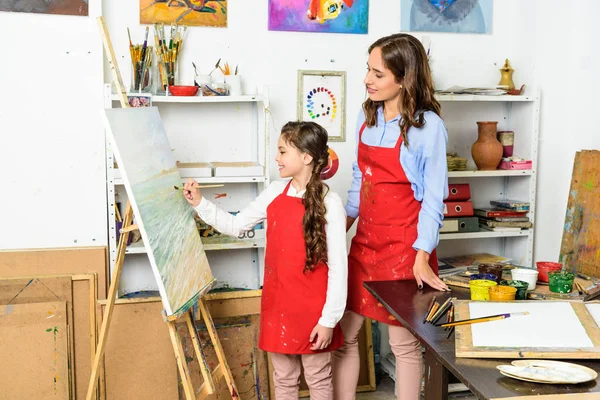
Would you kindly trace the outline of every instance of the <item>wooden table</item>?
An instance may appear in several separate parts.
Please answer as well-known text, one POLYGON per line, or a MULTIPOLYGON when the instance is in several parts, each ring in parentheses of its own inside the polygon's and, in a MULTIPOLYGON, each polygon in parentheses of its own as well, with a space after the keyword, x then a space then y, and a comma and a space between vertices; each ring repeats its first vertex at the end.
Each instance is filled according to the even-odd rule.
MULTIPOLYGON (((423 319, 432 296, 436 296, 438 302, 442 303, 449 297, 455 297, 459 299, 469 299, 469 293, 467 289, 455 288, 449 293, 436 292, 428 287, 419 292, 414 281, 379 281, 375 282, 365 282, 364 286, 386 307, 395 318, 418 338, 426 349, 425 356, 425 400, 447 399, 448 377, 450 372, 469 388, 477 396, 482 399, 522 399, 534 396, 536 400, 581 399, 600 399, 600 379, 576 385, 555 385, 531 383, 502 376, 495 366, 503 364, 510 364, 511 359, 478 359, 456 358, 454 335, 447 339, 448 332, 428 323, 423 325, 423 319)), ((578 364, 592 368, 600 374, 600 361, 572 360, 578 364)))

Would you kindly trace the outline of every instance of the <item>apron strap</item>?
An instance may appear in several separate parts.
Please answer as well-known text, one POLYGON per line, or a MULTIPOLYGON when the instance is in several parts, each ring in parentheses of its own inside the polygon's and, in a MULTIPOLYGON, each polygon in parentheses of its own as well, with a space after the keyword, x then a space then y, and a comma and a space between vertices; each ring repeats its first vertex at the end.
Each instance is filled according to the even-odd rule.
POLYGON ((362 135, 366 127, 366 120, 362 125, 359 131, 359 143, 362 142, 362 135))

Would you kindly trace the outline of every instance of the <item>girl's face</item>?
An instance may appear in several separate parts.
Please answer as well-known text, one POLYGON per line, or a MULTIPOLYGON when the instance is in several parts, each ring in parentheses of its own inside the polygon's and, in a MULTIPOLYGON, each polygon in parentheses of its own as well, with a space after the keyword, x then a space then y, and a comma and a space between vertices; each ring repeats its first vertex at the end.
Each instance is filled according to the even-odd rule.
POLYGON ((285 141, 281 135, 278 140, 278 151, 275 159, 278 165, 279 173, 280 177, 283 178, 294 177, 300 175, 306 168, 310 168, 310 164, 312 161, 312 157, 306 153, 302 152, 295 147, 285 141))
POLYGON ((396 80, 394 75, 391 70, 387 69, 384 64, 380 47, 375 47, 369 55, 367 73, 364 82, 366 86, 369 98, 373 101, 381 101, 398 100, 400 96, 401 86, 396 80))

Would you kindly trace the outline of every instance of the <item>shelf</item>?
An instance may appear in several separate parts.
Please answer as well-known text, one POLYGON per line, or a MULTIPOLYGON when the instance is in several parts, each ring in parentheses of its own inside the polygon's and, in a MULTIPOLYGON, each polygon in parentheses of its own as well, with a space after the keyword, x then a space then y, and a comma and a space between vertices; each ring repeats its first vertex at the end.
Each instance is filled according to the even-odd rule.
POLYGON ((482 95, 454 94, 436 94, 435 97, 441 102, 533 102, 537 99, 533 96, 529 96, 521 95, 517 96, 509 95, 492 96, 482 95))
MULTIPOLYGON (((222 183, 224 184, 229 183, 263 183, 266 181, 266 177, 262 176, 256 176, 252 177, 191 177, 195 180, 200 184, 215 184, 222 183)), ((119 178, 114 178, 114 185, 124 185, 123 179, 119 178)))
MULTIPOLYGON (((262 96, 258 95, 228 96, 176 96, 152 95, 152 103, 226 103, 260 102, 264 101, 263 100, 262 96)), ((111 98, 114 102, 119 100, 119 95, 112 93, 111 98)), ((127 93, 128 96, 149 95, 145 93, 127 93)))
POLYGON ((448 171, 448 178, 466 178, 489 177, 499 177, 522 176, 532 176, 535 172, 532 170, 493 170, 489 171, 469 170, 464 171, 448 171))
POLYGON ((478 232, 454 233, 440 233, 439 238, 441 240, 468 239, 496 238, 507 237, 527 237, 531 235, 533 231, 531 230, 526 230, 507 232, 500 232, 482 230, 478 232))
MULTIPOLYGON (((203 247, 205 251, 239 249, 258 248, 264 248, 266 242, 264 229, 255 230, 255 237, 251 239, 246 238, 242 239, 235 238, 223 235, 222 236, 202 238, 203 247)), ((130 245, 126 249, 126 254, 146 254, 146 249, 142 241, 140 241, 130 245)))

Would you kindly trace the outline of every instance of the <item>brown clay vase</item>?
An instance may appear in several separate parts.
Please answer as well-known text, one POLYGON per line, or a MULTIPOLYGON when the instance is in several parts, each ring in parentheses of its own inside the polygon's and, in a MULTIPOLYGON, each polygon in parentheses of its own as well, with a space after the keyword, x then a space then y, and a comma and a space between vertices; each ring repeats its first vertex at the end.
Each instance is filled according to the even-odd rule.
POLYGON ((497 121, 486 121, 484 122, 477 122, 478 128, 478 139, 474 143, 471 150, 473 159, 479 170, 496 170, 502 158, 503 150, 503 146, 497 139, 497 121))

